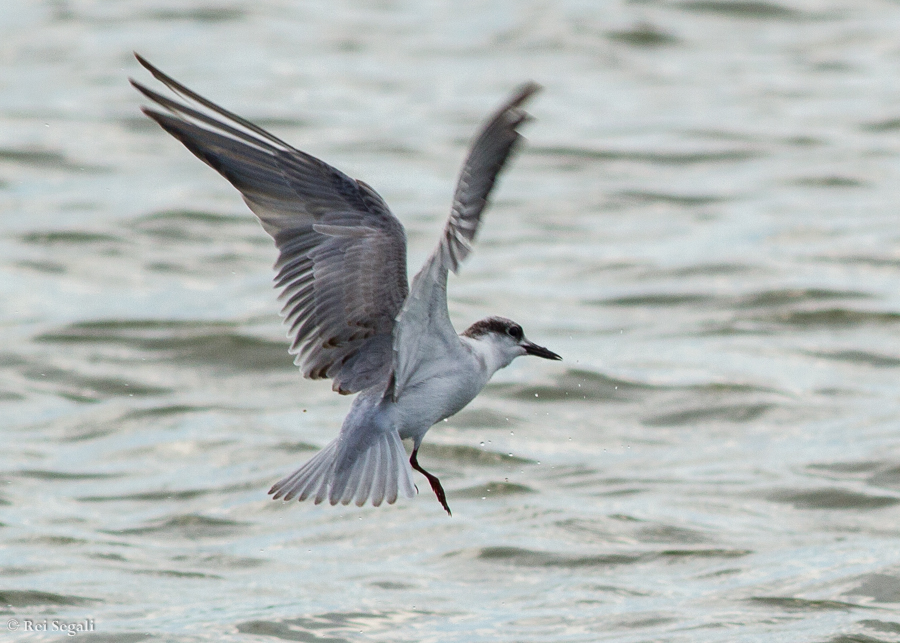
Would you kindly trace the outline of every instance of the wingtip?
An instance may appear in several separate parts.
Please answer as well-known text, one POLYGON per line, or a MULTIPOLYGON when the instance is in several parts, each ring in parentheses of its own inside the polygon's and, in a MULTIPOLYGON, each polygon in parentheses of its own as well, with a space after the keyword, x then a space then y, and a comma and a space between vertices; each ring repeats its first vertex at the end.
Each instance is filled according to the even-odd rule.
POLYGON ((534 94, 543 90, 543 85, 535 81, 528 80, 520 86, 520 91, 528 96, 534 94))
POLYGON ((152 72, 154 68, 143 56, 136 51, 132 51, 135 58, 141 65, 152 72))
POLYGON ((133 88, 134 88, 146 97, 152 99, 151 95, 150 97, 151 90, 141 83, 133 78, 129 77, 129 82, 133 88))
POLYGON ((175 81, 161 71, 140 54, 136 51, 132 51, 134 56, 141 66, 151 73, 152 76, 159 81, 177 91, 180 91, 180 84, 175 81))
POLYGON ((534 81, 527 81, 519 86, 515 92, 510 102, 510 106, 519 106, 534 95, 542 90, 543 86, 534 81))
POLYGON ((494 116, 492 121, 498 118, 503 118, 508 121, 511 126, 515 128, 534 119, 525 111, 523 106, 532 96, 542 90, 542 86, 534 81, 528 81, 516 87, 517 88, 494 116))
MULTIPOLYGON (((145 97, 156 102, 158 102, 154 96, 154 95, 158 96, 158 94, 141 83, 133 78, 129 77, 129 83, 138 91, 145 97)), ((146 108, 142 108, 143 111, 146 108)))

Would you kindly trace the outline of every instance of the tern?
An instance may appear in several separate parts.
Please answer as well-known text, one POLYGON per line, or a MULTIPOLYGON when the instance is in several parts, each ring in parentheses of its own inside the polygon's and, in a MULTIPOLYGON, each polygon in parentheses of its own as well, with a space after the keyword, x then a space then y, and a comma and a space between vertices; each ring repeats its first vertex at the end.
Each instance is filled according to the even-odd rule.
POLYGON ((169 89, 196 106, 185 104, 160 94, 131 79, 132 86, 168 113, 145 107, 141 110, 235 187, 277 246, 276 279, 295 362, 308 379, 332 379, 335 392, 357 395, 336 439, 294 472, 276 483, 268 493, 276 499, 322 502, 376 506, 416 495, 411 467, 425 476, 444 510, 452 516, 440 479, 421 467, 416 456, 426 433, 433 425, 457 413, 476 397, 495 372, 525 354, 558 361, 561 356, 526 339, 521 325, 499 316, 480 320, 458 335, 450 321, 447 302, 448 271, 456 272, 469 253, 496 178, 520 140, 519 127, 529 118, 521 106, 540 89, 534 82, 522 85, 486 122, 474 140, 459 176, 450 214, 439 243, 409 286, 406 263, 407 244, 404 228, 372 186, 347 175, 185 87, 136 54, 138 62, 169 89), (408 462, 402 440, 413 440, 408 462))

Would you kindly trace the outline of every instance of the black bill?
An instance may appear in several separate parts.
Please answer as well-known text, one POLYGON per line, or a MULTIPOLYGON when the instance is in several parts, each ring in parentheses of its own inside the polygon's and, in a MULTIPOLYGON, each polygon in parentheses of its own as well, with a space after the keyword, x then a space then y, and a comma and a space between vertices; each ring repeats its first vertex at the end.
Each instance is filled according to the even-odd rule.
POLYGON ((562 360, 561 356, 539 345, 526 341, 521 345, 525 348, 526 354, 552 360, 562 360))

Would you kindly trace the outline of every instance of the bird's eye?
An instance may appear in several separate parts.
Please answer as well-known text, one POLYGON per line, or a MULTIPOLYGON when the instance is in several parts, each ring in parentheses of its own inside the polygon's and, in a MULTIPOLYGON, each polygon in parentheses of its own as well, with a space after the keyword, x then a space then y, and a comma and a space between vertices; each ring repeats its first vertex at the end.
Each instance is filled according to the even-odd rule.
POLYGON ((519 341, 523 338, 523 331, 520 326, 516 325, 517 326, 512 326, 507 329, 507 334, 516 340, 519 341))

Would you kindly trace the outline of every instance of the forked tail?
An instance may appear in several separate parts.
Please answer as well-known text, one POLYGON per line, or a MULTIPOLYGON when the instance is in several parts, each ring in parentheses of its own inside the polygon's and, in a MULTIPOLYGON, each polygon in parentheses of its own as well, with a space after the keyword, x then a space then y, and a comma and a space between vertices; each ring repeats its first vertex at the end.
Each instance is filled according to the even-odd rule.
POLYGON ((400 495, 411 499, 416 492, 412 479, 411 469, 401 440, 396 431, 379 432, 364 444, 348 443, 344 435, 338 437, 296 471, 273 485, 269 492, 275 500, 282 498, 287 501, 297 498, 300 502, 311 497, 316 505, 328 500, 332 506, 339 502, 347 506, 353 500, 358 507, 370 500, 373 506, 378 506, 385 501, 392 505, 400 495))

